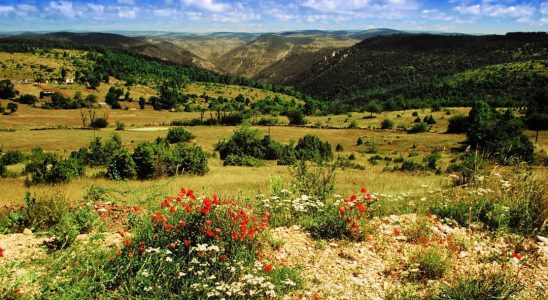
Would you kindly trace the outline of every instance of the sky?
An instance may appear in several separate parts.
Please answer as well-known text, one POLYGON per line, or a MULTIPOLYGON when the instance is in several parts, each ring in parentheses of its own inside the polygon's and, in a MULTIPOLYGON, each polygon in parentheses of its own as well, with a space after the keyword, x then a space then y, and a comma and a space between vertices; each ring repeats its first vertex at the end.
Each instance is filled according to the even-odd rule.
POLYGON ((448 0, 444 1, 428 0, 211 0, 79 0, 72 1, 26 0, 0 0, 0 32, 15 31, 158 31, 181 32, 272 32, 313 29, 334 30, 361 30, 375 28, 391 28, 400 30, 475 33, 503 33, 515 31, 548 31, 548 0, 448 0))

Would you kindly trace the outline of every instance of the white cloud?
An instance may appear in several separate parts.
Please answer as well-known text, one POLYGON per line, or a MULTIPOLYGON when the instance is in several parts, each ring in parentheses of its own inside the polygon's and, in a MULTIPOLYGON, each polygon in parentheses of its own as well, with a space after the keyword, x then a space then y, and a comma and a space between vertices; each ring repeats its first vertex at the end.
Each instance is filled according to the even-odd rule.
POLYGON ((36 6, 25 4, 21 4, 17 5, 17 10, 24 12, 38 12, 38 8, 36 6))
POLYGON ((134 1, 135 0, 117 0, 117 3, 121 5, 133 5, 135 4, 134 1))
POLYGON ((230 5, 226 3, 220 3, 213 0, 181 0, 182 4, 188 7, 200 10, 209 12, 220 13, 225 12, 231 9, 231 5, 230 5))
POLYGON ((103 14, 105 11, 105 7, 102 5, 100 5, 88 3, 87 6, 91 12, 95 13, 96 14, 103 14))
POLYGON ((14 11, 16 9, 12 6, 4 5, 0 5, 0 14, 4 14, 9 13, 14 11))
POLYGON ((504 18, 510 17, 511 18, 523 18, 531 16, 535 14, 535 9, 532 5, 528 4, 512 5, 496 4, 491 0, 482 0, 481 3, 469 5, 459 5, 454 7, 453 10, 461 14, 467 14, 472 15, 493 17, 504 18))
POLYGON ((54 15, 60 15, 65 17, 72 18, 76 17, 77 15, 81 15, 81 13, 75 10, 71 1, 51 1, 45 10, 50 13, 54 15))
POLYGON ((542 2, 540 6, 540 11, 542 15, 548 15, 548 2, 542 2))
POLYGON ((175 11, 172 9, 153 9, 152 11, 155 16, 160 17, 171 17, 175 15, 175 11))
POLYGON ((117 16, 123 19, 135 19, 137 14, 138 10, 137 8, 130 8, 132 9, 125 7, 120 7, 118 8, 117 9, 117 16))

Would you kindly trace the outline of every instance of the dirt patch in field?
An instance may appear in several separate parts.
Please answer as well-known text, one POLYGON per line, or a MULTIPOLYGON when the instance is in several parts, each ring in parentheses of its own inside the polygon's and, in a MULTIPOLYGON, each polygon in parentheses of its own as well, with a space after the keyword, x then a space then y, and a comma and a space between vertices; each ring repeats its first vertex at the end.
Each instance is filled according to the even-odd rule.
POLYGON ((145 127, 141 128, 137 128, 127 129, 128 131, 145 132, 151 132, 162 131, 166 131, 170 128, 168 127, 145 127))

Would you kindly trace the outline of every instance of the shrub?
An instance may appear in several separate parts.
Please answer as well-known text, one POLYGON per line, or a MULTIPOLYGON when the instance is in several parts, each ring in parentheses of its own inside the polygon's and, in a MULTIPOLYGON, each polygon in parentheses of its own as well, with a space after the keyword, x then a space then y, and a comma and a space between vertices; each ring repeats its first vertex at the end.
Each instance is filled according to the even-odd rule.
POLYGON ((430 115, 426 117, 423 120, 423 122, 428 124, 429 125, 433 125, 437 123, 433 117, 434 116, 430 115))
POLYGON ((357 146, 359 146, 363 144, 364 143, 364 139, 362 137, 358 138, 358 139, 356 143, 357 146))
POLYGON ((42 195, 37 196, 27 192, 25 194, 25 205, 16 211, 12 212, 9 217, 10 221, 9 225, 13 231, 20 232, 27 228, 33 230, 41 230, 48 229, 56 225, 67 211, 67 202, 63 195, 59 194, 42 195))
POLYGON ((110 158, 107 168, 106 175, 109 179, 118 180, 125 180, 134 178, 137 175, 136 170, 136 165, 128 151, 124 149, 118 149, 110 158))
POLYGON ((70 158, 65 160, 63 160, 57 155, 50 153, 45 153, 40 149, 34 149, 29 157, 29 161, 25 167, 25 173, 31 176, 30 182, 34 184, 52 184, 66 182, 75 177, 84 175, 85 167, 79 161, 70 158))
POLYGON ((203 299, 208 297, 221 298, 232 298, 234 289, 245 299, 268 299, 284 295, 289 289, 284 287, 282 282, 296 282, 295 272, 281 266, 273 266, 266 260, 258 260, 259 254, 266 250, 267 240, 264 231, 268 228, 269 212, 259 212, 238 205, 232 201, 221 200, 217 196, 197 198, 192 190, 182 189, 176 197, 164 199, 155 212, 138 219, 138 224, 131 238, 127 237, 120 255, 107 264, 105 268, 113 277, 109 282, 109 289, 117 291, 124 298, 144 297, 157 298, 203 299), (252 284, 259 281, 260 285, 252 284))
POLYGON ((186 174, 197 175, 204 175, 209 172, 208 161, 207 154, 203 151, 201 147, 192 145, 188 145, 181 143, 174 146, 171 150, 175 159, 174 164, 175 162, 176 169, 175 173, 170 175, 186 174))
POLYGON ((305 115, 304 114, 301 110, 295 109, 291 110, 287 113, 287 116, 289 120, 289 124, 292 125, 305 125, 309 122, 305 119, 305 115))
POLYGON ((10 110, 10 113, 15 113, 18 109, 18 105, 16 103, 12 102, 11 102, 7 104, 7 109, 10 110))
POLYGON ((125 123, 124 123, 120 121, 116 121, 115 130, 117 131, 121 131, 125 130, 125 123))
POLYGON ((13 165, 16 164, 20 163, 24 161, 25 157, 19 150, 10 150, 12 151, 8 151, 2 156, 0 156, 0 161, 2 161, 5 166, 13 165))
POLYGON ((419 122, 421 123, 415 123, 413 127, 407 131, 410 133, 418 133, 427 132, 429 128, 428 124, 423 122, 419 122))
POLYGON ((337 144, 336 147, 336 152, 343 152, 344 150, 343 146, 341 144, 337 144))
POLYGON ((414 117, 418 117, 419 115, 417 111, 413 111, 415 112, 412 112, 412 116, 414 117))
POLYGON ((468 117, 464 115, 460 114, 458 115, 452 116, 449 120, 448 126, 447 133, 461 134, 466 132, 468 128, 468 117))
POLYGON ((394 126, 394 122, 392 120, 388 119, 384 119, 381 123, 381 129, 392 129, 394 126))
POLYGON ((55 238, 53 242, 48 245, 56 249, 65 249, 71 245, 79 234, 89 233, 95 224, 98 218, 97 213, 87 206, 84 206, 72 211, 64 213, 58 223, 53 229, 53 233, 55 238))
POLYGON ((348 158, 348 159, 352 161, 357 159, 356 158, 356 157, 354 153, 351 153, 348 158))
POLYGON ((450 267, 451 263, 448 254, 440 247, 433 246, 426 249, 421 249, 411 257, 410 265, 407 271, 404 275, 413 280, 426 280, 439 279, 443 277, 450 267))
POLYGON ((38 99, 36 96, 28 94, 27 94, 20 96, 18 102, 21 104, 34 105, 37 101, 38 103, 38 99))
POLYGON ((333 155, 331 145, 327 142, 323 142, 320 138, 314 135, 307 135, 299 140, 295 148, 297 158, 305 160, 333 160, 333 155))
POLYGON ((5 164, 3 160, 1 158, 0 160, 0 177, 5 177, 7 174, 7 169, 5 164))
POLYGON ((348 126, 349 129, 354 129, 359 127, 359 125, 357 121, 356 120, 352 120, 350 124, 348 126))
POLYGON ((106 117, 99 117, 95 119, 90 123, 90 126, 93 128, 106 128, 108 125, 108 121, 106 117))
POLYGON ((432 298, 435 300, 454 300, 477 299, 514 299, 522 291, 524 287, 520 282, 516 280, 516 277, 500 271, 487 270, 483 269, 479 274, 468 274, 463 277, 459 277, 451 282, 443 285, 440 292, 432 298))
POLYGON ((272 140, 270 136, 265 136, 261 139, 257 130, 252 130, 247 127, 243 127, 236 131, 235 131, 233 136, 227 141, 219 141, 215 147, 215 150, 219 151, 220 157, 223 161, 229 156, 247 156, 248 158, 237 159, 233 157, 230 162, 232 165, 238 162, 250 161, 249 157, 257 159, 275 160, 280 158, 283 152, 288 150, 282 145, 276 141, 272 140))
POLYGON ((191 140, 196 137, 193 134, 181 127, 173 127, 169 129, 167 136, 167 140, 168 140, 170 144, 174 144, 182 142, 187 142, 191 140))
POLYGON ((257 123, 257 125, 262 126, 273 126, 278 124, 279 122, 278 118, 274 117, 262 117, 257 123))
POLYGON ((473 148, 481 148, 486 154, 491 156, 499 162, 506 164, 510 164, 516 161, 521 161, 532 162, 534 158, 534 147, 531 141, 523 132, 523 123, 516 117, 510 109, 506 110, 504 114, 500 114, 483 101, 479 101, 470 112, 469 117, 467 135, 469 145, 473 148))
POLYGON ((361 195, 352 195, 345 199, 339 198, 323 210, 317 213, 304 225, 310 232, 313 238, 335 239, 348 239, 361 240, 364 236, 362 220, 369 208, 374 202, 373 196, 369 194, 365 188, 362 188, 361 195))

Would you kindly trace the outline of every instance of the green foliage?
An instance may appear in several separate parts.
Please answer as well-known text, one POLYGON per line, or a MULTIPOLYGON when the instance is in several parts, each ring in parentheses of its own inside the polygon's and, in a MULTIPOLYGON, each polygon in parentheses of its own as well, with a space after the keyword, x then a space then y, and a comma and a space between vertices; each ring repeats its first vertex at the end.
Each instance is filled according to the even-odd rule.
POLYGON ((305 119, 305 117, 304 113, 300 110, 296 109, 293 109, 287 113, 287 116, 289 120, 289 124, 292 125, 305 125, 309 122, 305 119))
POLYGON ((328 163, 324 161, 316 161, 312 163, 308 163, 303 160, 301 160, 290 168, 293 181, 292 182, 295 190, 302 195, 306 195, 313 198, 325 201, 333 194, 335 185, 335 171, 337 167, 335 163, 328 163))
POLYGON ((13 212, 9 216, 9 222, 8 226, 11 231, 20 232, 27 228, 33 230, 47 230, 59 223, 60 220, 67 211, 67 205, 66 200, 63 195, 56 193, 57 194, 41 195, 33 195, 26 191, 25 198, 25 205, 19 209, 13 212))
POLYGON ((331 144, 328 142, 324 142, 318 137, 314 135, 306 135, 298 141, 297 145, 295 146, 295 150, 297 158, 303 160, 310 160, 314 161, 321 160, 329 161, 333 159, 333 154, 331 144))
POLYGON ((6 108, 10 111, 11 114, 15 113, 18 109, 18 105, 17 104, 13 102, 10 102, 8 103, 6 108))
POLYGON ((109 125, 108 120, 106 117, 99 117, 95 119, 90 123, 90 125, 92 128, 105 128, 109 125))
POLYGON ((118 180, 125 180, 134 178, 137 175, 135 162, 133 161, 132 157, 128 151, 124 149, 120 149, 113 153, 108 162, 107 167, 106 175, 109 179, 118 180))
POLYGON ((203 175, 209 171, 206 153, 198 146, 192 146, 181 143, 171 146, 166 142, 160 140, 155 143, 144 142, 138 145, 133 153, 132 157, 136 165, 136 171, 138 179, 146 179, 159 178, 165 176, 173 176, 182 174, 203 175))
POLYGON ((25 173, 30 175, 30 179, 27 183, 38 184, 54 184, 68 181, 72 178, 82 176, 85 170, 85 166, 79 161, 73 158, 65 159, 61 159, 58 155, 44 152, 40 149, 33 149, 24 170, 25 173))
POLYGON ((5 80, 0 80, 0 99, 11 99, 15 97, 16 96, 16 92, 14 84, 9 80, 7 79, 3 79, 5 80))
POLYGON ((381 129, 392 129, 394 126, 394 122, 392 120, 388 119, 384 119, 381 123, 381 129))
POLYGON ((440 247, 433 246, 426 249, 421 249, 411 257, 410 263, 405 275, 410 279, 417 281, 422 280, 441 279, 451 266, 451 262, 449 257, 445 250, 440 247))
POLYGON ((343 152, 344 150, 343 146, 341 144, 337 144, 336 147, 336 152, 343 152))
POLYGON ((21 96, 20 96, 18 100, 17 101, 21 104, 34 105, 37 101, 38 103, 38 99, 36 96, 28 94, 26 94, 21 96))
POLYGON ((115 126, 115 130, 118 131, 124 131, 125 129, 125 123, 124 123, 120 121, 116 121, 115 126))
POLYGON ((429 125, 433 125, 437 123, 433 117, 432 115, 428 115, 430 116, 426 116, 423 120, 423 122, 429 125))
POLYGON ((448 126, 447 133, 451 133, 458 134, 466 133, 468 129, 468 116, 467 116, 460 114, 458 115, 452 116, 449 120, 448 126))
POLYGON ((166 137, 170 144, 174 144, 182 142, 187 142, 191 140, 196 137, 193 134, 181 127, 173 127, 171 128, 170 128, 166 137))
POLYGON ((461 276, 449 283, 443 285, 440 292, 432 298, 435 300, 456 300, 479 299, 491 300, 516 299, 519 294, 524 288, 523 284, 516 280, 516 276, 499 271, 484 270, 477 274, 469 274, 465 276, 461 276))
POLYGON ((2 155, 1 150, 0 153, 0 162, 2 162, 5 166, 14 165, 22 162, 25 160, 25 156, 21 151, 17 150, 12 150, 8 151, 2 155))
POLYGON ((412 128, 407 131, 410 133, 420 133, 427 132, 429 129, 429 127, 427 123, 421 122, 419 123, 415 123, 412 128))
POLYGON ((257 125, 262 126, 274 126, 278 124, 279 122, 278 118, 274 117, 263 117, 257 121, 257 125))
POLYGON ((514 115, 510 109, 506 110, 503 114, 500 114, 484 102, 480 101, 474 106, 469 115, 468 130, 467 132, 468 142, 473 148, 479 148, 487 155, 492 157, 502 163, 508 164, 516 161, 521 161, 532 162, 534 157, 534 149, 533 145, 529 139, 523 132, 523 123, 514 115))
POLYGON ((260 138, 258 130, 253 130, 246 126, 244 126, 235 131, 233 136, 227 141, 219 141, 215 146, 215 150, 218 151, 222 160, 226 160, 231 155, 230 163, 224 163, 231 165, 237 165, 237 163, 253 164, 257 163, 250 158, 270 160, 275 160, 280 158, 285 147, 279 143, 273 140, 268 135, 260 138))
POLYGON ((51 101, 44 103, 43 107, 51 109, 72 109, 89 108, 93 107, 96 103, 96 97, 92 94, 88 95, 86 98, 82 98, 80 94, 77 93, 73 98, 68 98, 58 93, 54 93, 51 97, 51 101))
POLYGON ((96 223, 98 218, 97 213, 87 206, 83 206, 73 211, 65 212, 52 231, 55 238, 53 242, 50 242, 48 246, 54 249, 65 249, 71 245, 79 234, 89 233, 96 223))
POLYGON ((381 113, 383 109, 382 105, 377 101, 375 100, 368 102, 367 105, 365 107, 365 111, 369 112, 371 114, 370 117, 373 117, 373 114, 376 113, 381 113))

